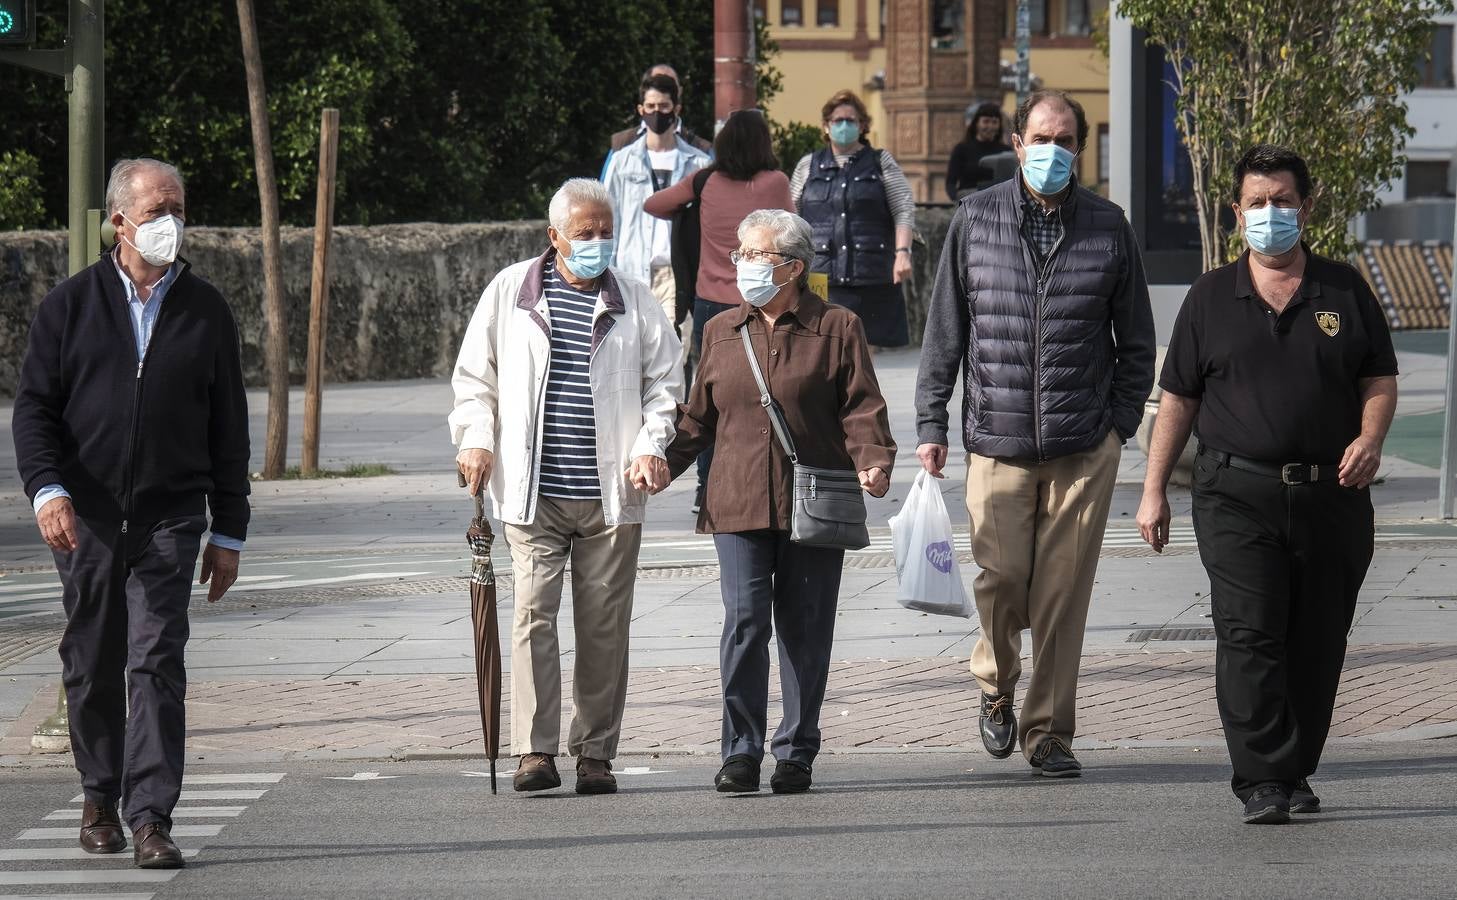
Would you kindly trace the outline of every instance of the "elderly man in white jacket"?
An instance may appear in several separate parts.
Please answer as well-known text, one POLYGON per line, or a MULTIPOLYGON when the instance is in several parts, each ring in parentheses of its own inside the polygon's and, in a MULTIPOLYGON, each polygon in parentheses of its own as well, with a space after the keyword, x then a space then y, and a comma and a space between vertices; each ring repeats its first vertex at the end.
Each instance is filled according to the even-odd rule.
POLYGON ((460 469, 472 494, 487 487, 511 549, 515 591, 512 648, 512 752, 523 757, 513 782, 517 791, 545 790, 562 784, 554 761, 560 742, 560 652, 556 625, 564 566, 571 560, 576 641, 573 718, 566 751, 577 758, 577 792, 610 794, 617 789, 610 764, 616 753, 627 685, 629 624, 646 497, 670 483, 665 457, 682 388, 679 339, 647 286, 608 267, 613 257, 613 209, 609 194, 593 179, 572 179, 560 188, 550 203, 549 248, 541 257, 517 263, 500 272, 485 290, 469 324, 453 375, 455 402, 449 423, 460 469))

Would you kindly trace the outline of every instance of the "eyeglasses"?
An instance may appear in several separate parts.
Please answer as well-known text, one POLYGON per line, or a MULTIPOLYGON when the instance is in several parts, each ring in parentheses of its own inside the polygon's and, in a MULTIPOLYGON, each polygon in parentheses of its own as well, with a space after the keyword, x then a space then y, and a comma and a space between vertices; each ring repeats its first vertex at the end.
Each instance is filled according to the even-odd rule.
POLYGON ((736 266, 741 262, 746 261, 755 263, 768 261, 768 257, 772 256, 783 257, 787 254, 776 251, 770 251, 754 249, 736 250, 730 252, 729 257, 731 263, 736 266))

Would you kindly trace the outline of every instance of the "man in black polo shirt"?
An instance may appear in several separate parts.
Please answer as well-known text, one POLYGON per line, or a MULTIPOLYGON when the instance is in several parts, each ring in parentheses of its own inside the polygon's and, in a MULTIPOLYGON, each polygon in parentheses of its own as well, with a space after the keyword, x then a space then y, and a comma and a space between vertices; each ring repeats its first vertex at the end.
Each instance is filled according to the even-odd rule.
POLYGON ((1312 207, 1310 175, 1302 158, 1284 148, 1259 144, 1236 164, 1234 210, 1250 250, 1235 262, 1205 274, 1193 285, 1177 318, 1160 382, 1164 391, 1150 449, 1139 523, 1143 538, 1158 552, 1167 543, 1170 512, 1165 490, 1171 470, 1193 426, 1201 444, 1193 475, 1193 520, 1202 561, 1210 579, 1217 640, 1216 696, 1234 771, 1232 785, 1250 823, 1287 823, 1290 813, 1317 813, 1321 807, 1307 780, 1317 767, 1328 732, 1356 598, 1373 554, 1374 516, 1369 492, 1396 404, 1396 361, 1385 317, 1370 287, 1350 265, 1311 254, 1299 238, 1312 207))

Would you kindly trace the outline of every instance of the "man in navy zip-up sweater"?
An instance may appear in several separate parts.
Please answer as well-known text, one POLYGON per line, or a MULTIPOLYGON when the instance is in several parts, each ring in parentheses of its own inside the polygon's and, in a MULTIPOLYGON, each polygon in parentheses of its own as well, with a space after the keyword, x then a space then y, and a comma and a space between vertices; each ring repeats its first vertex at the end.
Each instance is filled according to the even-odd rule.
POLYGON ((190 581, 210 509, 213 533, 202 556, 201 578, 214 602, 233 584, 249 518, 247 414, 236 325, 223 297, 175 257, 182 238, 184 188, 176 168, 152 159, 122 160, 112 170, 105 201, 118 236, 118 247, 46 295, 33 321, 14 407, 13 432, 20 473, 62 581, 67 624, 60 647, 73 753, 86 796, 79 842, 88 853, 115 853, 127 847, 117 804, 123 801, 139 867, 180 868, 183 859, 169 834, 183 776, 185 669, 190 581))

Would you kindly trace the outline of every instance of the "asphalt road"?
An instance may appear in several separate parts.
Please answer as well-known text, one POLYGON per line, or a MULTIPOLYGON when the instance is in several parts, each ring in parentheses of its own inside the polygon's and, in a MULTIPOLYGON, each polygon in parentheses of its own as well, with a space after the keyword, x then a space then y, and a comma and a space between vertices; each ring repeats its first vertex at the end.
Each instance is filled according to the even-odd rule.
POLYGON ((1240 825, 1222 754, 1188 750, 1086 751, 1084 779, 1060 782, 1033 776, 1023 762, 962 753, 824 755, 817 764, 817 788, 804 796, 721 796, 709 789, 717 761, 697 756, 618 760, 623 793, 610 797, 578 797, 567 789, 543 795, 490 794, 473 761, 279 764, 224 771, 194 766, 181 809, 199 812, 176 823, 205 833, 178 837, 182 847, 199 851, 172 881, 117 884, 130 870, 129 859, 17 860, 15 851, 74 847, 76 779, 70 770, 4 772, 3 808, 16 837, 0 844, 0 894, 87 890, 87 896, 232 897, 930 897, 1452 897, 1457 879, 1457 747, 1439 742, 1338 747, 1314 782, 1327 811, 1283 827, 1240 825), (55 837, 25 837, 35 827, 60 827, 55 837))

